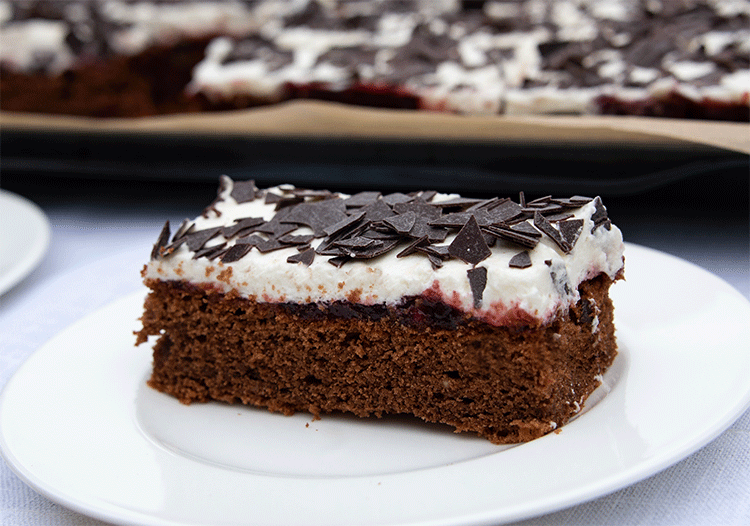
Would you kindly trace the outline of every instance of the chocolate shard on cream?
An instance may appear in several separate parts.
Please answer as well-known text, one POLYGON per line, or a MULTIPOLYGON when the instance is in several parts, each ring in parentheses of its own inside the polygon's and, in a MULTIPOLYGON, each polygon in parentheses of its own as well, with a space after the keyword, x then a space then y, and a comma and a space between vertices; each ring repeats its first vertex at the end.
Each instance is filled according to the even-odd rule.
POLYGON ((308 191, 285 185, 260 191, 252 181, 235 182, 222 176, 219 195, 207 212, 179 228, 180 238, 170 241, 167 224, 159 236, 142 275, 151 291, 146 300, 138 343, 156 335, 151 386, 187 402, 216 400, 249 404, 288 414, 299 410, 320 414, 342 410, 361 416, 403 413, 480 435, 496 443, 510 443, 534 439, 565 423, 578 411, 616 355, 612 304, 608 296, 609 286, 623 275, 623 243, 620 231, 611 223, 601 200, 577 197, 517 203, 507 198, 471 199, 429 191, 406 194, 362 193, 352 196, 325 191, 308 191), (562 207, 572 218, 549 221, 562 207))

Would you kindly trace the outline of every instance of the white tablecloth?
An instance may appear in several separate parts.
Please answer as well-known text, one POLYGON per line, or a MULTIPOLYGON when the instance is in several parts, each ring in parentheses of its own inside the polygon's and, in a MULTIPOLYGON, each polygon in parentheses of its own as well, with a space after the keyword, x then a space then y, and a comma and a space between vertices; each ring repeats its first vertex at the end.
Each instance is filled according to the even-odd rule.
MULTIPOLYGON (((100 208, 69 203, 44 206, 52 225, 52 238, 49 252, 43 262, 29 277, 0 299, 0 385, 4 385, 26 358, 49 339, 80 318, 129 293, 142 288, 139 272, 166 217, 127 209, 100 208)), ((521 524, 546 525, 572 524, 649 525, 750 525, 750 414, 749 410, 712 443, 673 466, 647 479, 609 495, 548 515, 527 520, 521 524)), ((0 463, 0 525, 93 525, 102 523, 69 510, 40 496, 24 484, 4 463, 0 463)), ((746 239, 735 247, 729 240, 723 248, 714 241, 700 247, 686 243, 668 245, 669 251, 702 265, 731 283, 750 298, 750 281, 746 239)), ((661 248, 659 232, 640 233, 635 241, 661 248)), ((172 210, 170 219, 175 225, 190 212, 172 210)))

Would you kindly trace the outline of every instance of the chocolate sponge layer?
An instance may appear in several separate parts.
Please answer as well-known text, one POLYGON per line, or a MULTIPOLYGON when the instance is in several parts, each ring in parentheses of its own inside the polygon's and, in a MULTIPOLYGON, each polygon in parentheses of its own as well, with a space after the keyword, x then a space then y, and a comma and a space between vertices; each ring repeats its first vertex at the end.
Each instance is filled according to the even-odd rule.
POLYGON ((138 343, 156 334, 150 386, 188 403, 214 400, 258 406, 286 414, 304 410, 314 415, 342 411, 364 417, 388 414, 410 414, 430 422, 450 424, 457 432, 470 431, 499 444, 523 442, 543 436, 569 420, 599 383, 597 379, 613 361, 616 354, 612 304, 607 294, 612 281, 605 274, 580 285, 580 302, 549 325, 522 329, 499 327, 463 317, 446 305, 424 304, 421 298, 411 298, 399 306, 370 308, 353 304, 311 305, 261 303, 208 290, 181 281, 150 281, 138 343), (425 312, 442 313, 433 320, 425 312))

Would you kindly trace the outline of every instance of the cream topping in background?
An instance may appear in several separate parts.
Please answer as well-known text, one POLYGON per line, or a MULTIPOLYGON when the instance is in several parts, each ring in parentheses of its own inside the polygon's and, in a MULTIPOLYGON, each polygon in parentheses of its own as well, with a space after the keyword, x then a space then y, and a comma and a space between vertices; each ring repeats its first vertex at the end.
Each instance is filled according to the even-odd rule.
MULTIPOLYGON (((173 2, 98 0, 88 4, 61 1, 63 20, 13 19, 13 6, 22 1, 0 0, 0 62, 16 71, 41 71, 55 75, 75 66, 80 58, 66 38, 68 31, 95 48, 94 38, 102 39, 110 51, 133 56, 152 45, 221 34, 195 68, 187 90, 217 102, 237 96, 258 96, 272 102, 283 98, 286 84, 320 83, 332 90, 345 89, 357 80, 377 86, 399 86, 419 98, 423 108, 470 114, 598 114, 597 99, 608 95, 628 102, 679 95, 700 105, 705 99, 729 103, 750 104, 749 73, 745 61, 720 70, 720 53, 747 55, 750 51, 750 28, 732 26, 671 39, 675 46, 652 64, 629 63, 623 55, 638 46, 640 17, 663 13, 666 26, 670 21, 667 3, 630 0, 527 0, 519 2, 487 0, 482 15, 501 25, 518 21, 520 26, 501 30, 488 25, 476 27, 456 14, 461 2, 450 0, 344 2, 340 0, 204 0, 173 2), (432 70, 399 76, 401 64, 388 62, 393 51, 409 42, 420 24, 426 25, 435 37, 451 38, 457 55, 436 62, 432 70), (569 72, 552 68, 544 63, 544 46, 576 43, 593 48, 593 54, 571 57, 599 76, 601 82, 592 85, 569 78, 569 72), (381 14, 374 28, 324 27, 290 24, 290 17, 303 15, 313 5, 328 17, 381 14), (361 63, 344 68, 324 57, 327 51, 351 49, 359 45, 379 53, 376 64, 361 63), (231 58, 231 52, 247 36, 263 36, 272 46, 263 55, 247 58, 231 58), (276 66, 278 52, 293 55, 292 63, 276 66), (105 32, 96 32, 92 20, 99 17, 108 28, 105 32), (604 55, 590 42, 608 42, 604 55), (524 19, 537 26, 523 27, 524 19), (87 9, 97 9, 94 18, 87 9)), ((750 14, 750 0, 695 0, 696 8, 710 9, 727 20, 750 14)))
MULTIPOLYGON (((194 254, 184 243, 170 256, 149 261, 144 272, 145 279, 178 280, 210 285, 223 292, 236 291, 243 297, 263 302, 284 302, 303 303, 348 300, 366 304, 396 304, 404 297, 438 292, 444 302, 466 313, 496 325, 512 324, 519 319, 530 317, 541 323, 549 322, 561 309, 566 309, 579 299, 578 284, 603 273, 614 279, 623 266, 623 243, 621 231, 613 225, 608 230, 602 225, 592 233, 591 216, 596 206, 592 202, 573 211, 575 217, 585 220, 582 232, 570 254, 564 254, 546 235, 530 253, 532 266, 524 269, 510 268, 508 262, 523 248, 501 242, 491 249, 493 255, 476 265, 487 267, 487 283, 480 308, 475 308, 467 271, 473 266, 459 259, 446 260, 441 268, 434 269, 426 256, 419 254, 396 258, 403 246, 371 260, 352 260, 338 268, 328 262, 329 257, 317 255, 310 266, 287 262, 287 257, 299 253, 295 247, 262 254, 255 247, 239 261, 228 263, 203 258, 193 259, 194 254)), ((274 205, 266 205, 262 198, 239 204, 230 196, 232 184, 227 183, 215 208, 221 215, 211 212, 194 220, 196 230, 231 225, 235 219, 261 216, 268 221, 274 214, 274 205)), ((205 245, 212 246, 226 241, 220 234, 205 245)), ((433 202, 452 198, 456 195, 437 194, 433 202)), ((291 234, 311 233, 307 227, 302 227, 291 234)), ((451 244, 455 231, 442 244, 451 244)), ((315 239, 312 246, 317 246, 322 239, 315 239)))

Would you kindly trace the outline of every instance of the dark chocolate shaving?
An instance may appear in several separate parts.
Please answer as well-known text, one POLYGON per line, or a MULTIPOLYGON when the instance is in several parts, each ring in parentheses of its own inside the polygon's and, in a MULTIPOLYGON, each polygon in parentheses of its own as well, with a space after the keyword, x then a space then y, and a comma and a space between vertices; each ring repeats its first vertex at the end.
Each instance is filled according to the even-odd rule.
POLYGON ((184 219, 178 228, 175 232, 172 238, 172 242, 173 242, 185 236, 194 227, 194 223, 188 219, 184 219))
POLYGON ((193 232, 185 236, 187 246, 192 251, 196 251, 202 248, 207 241, 220 234, 221 230, 221 227, 216 227, 193 232))
POLYGON ((234 184, 230 196, 238 203, 245 203, 254 200, 257 188, 256 188, 254 179, 242 182, 234 182, 234 184))
POLYGON ((396 256, 397 258, 401 258, 412 254, 417 251, 418 247, 426 245, 429 243, 427 235, 420 238, 416 239, 400 252, 396 256))
POLYGON ((361 234, 365 237, 368 237, 372 239, 401 239, 400 235, 389 229, 385 232, 378 231, 370 226, 366 231, 361 234))
POLYGON ((479 309, 482 305, 483 293, 487 283, 487 267, 475 267, 468 270, 467 273, 473 297, 473 302, 474 308, 479 309))
POLYGON ((430 253, 427 253, 427 257, 433 269, 436 270, 442 267, 443 263, 443 259, 430 253))
POLYGON ((448 247, 448 252, 452 256, 474 265, 482 261, 491 255, 491 251, 484 240, 483 236, 476 219, 472 216, 462 228, 448 247))
POLYGON ((509 199, 506 199, 493 204, 488 208, 488 212, 490 220, 492 224, 505 223, 509 223, 519 218, 523 217, 523 211, 521 206, 509 199))
POLYGON ((530 267, 532 264, 530 256, 528 251, 523 251, 516 254, 510 259, 509 263, 509 267, 513 268, 517 268, 521 269, 530 267))
POLYGON ((608 230, 612 227, 606 211, 599 197, 594 198, 595 210, 591 217, 594 224, 592 228, 592 233, 601 226, 603 226, 608 230))
POLYGON ((333 241, 329 243, 321 243, 315 250, 316 254, 323 256, 331 256, 335 257, 348 255, 347 251, 340 247, 333 245, 333 241))
POLYGON ((364 249, 372 246, 376 244, 380 244, 383 242, 362 236, 357 236, 335 241, 333 243, 334 246, 339 247, 346 249, 355 251, 364 249))
POLYGON ((388 225, 399 234, 406 235, 409 233, 414 226, 418 215, 412 211, 407 211, 409 212, 402 213, 383 220, 383 223, 388 225))
POLYGON ((445 245, 427 245, 425 246, 418 246, 417 250, 428 255, 433 255, 443 260, 447 260, 452 258, 449 252, 449 247, 445 245))
POLYGON ((183 236, 173 241, 168 245, 161 250, 161 255, 164 257, 171 255, 174 251, 187 241, 187 236, 183 236))
POLYGON ((328 258, 328 263, 338 268, 340 268, 347 262, 351 259, 350 257, 346 256, 337 256, 329 259, 328 258))
POLYGON ((399 244, 399 240, 380 240, 382 241, 377 241, 372 245, 368 246, 364 250, 354 251, 350 254, 353 258, 360 259, 371 259, 382 255, 388 252, 394 248, 399 244))
POLYGON ((203 257, 209 258, 210 259, 221 256, 226 247, 226 243, 221 243, 221 244, 210 247, 203 248, 195 252, 193 259, 197 259, 203 257))
POLYGON ((259 232, 267 234, 273 237, 281 237, 297 229, 296 225, 292 223, 283 223, 277 218, 278 214, 271 220, 257 227, 253 227, 253 230, 259 232))
MULTIPOLYGON (((473 215, 471 212, 457 212, 453 213, 445 214, 427 223, 432 226, 451 228, 457 228, 459 229, 465 225, 469 218, 469 217, 473 215)), ((483 223, 481 215, 477 220, 480 225, 483 223)), ((486 211, 484 215, 486 216, 486 211)))
POLYGON ((403 203, 411 201, 413 198, 405 194, 397 192, 383 196, 382 200, 389 206, 393 206, 398 203, 403 203))
POLYGON ((357 208, 362 207, 373 204, 375 202, 380 198, 381 194, 380 192, 370 191, 364 191, 356 194, 346 199, 344 199, 344 203, 347 208, 357 208))
POLYGON ((448 236, 448 230, 444 228, 430 226, 427 222, 426 218, 418 218, 416 224, 409 233, 409 236, 413 238, 418 238, 426 235, 431 243, 436 243, 444 241, 448 236))
POLYGON ((156 259, 162 255, 163 250, 166 246, 169 241, 170 235, 170 226, 169 221, 166 221, 155 244, 154 245, 151 252, 150 257, 152 260, 156 259))
POLYGON ((276 238, 272 238, 267 240, 262 240, 256 243, 255 242, 255 247, 262 253, 266 253, 281 249, 288 248, 289 245, 285 244, 281 242, 276 238))
POLYGON ((245 236, 236 240, 236 244, 243 244, 253 246, 255 246, 261 242, 266 241, 263 237, 254 234, 252 235, 245 236))
POLYGON ((294 205, 290 212, 279 222, 301 224, 310 227, 318 238, 326 235, 326 229, 343 221, 348 219, 343 201, 338 199, 327 199, 319 202, 305 202, 294 205))
POLYGON ((441 216, 441 209, 427 203, 420 199, 407 203, 398 203, 394 205, 394 210, 401 215, 406 215, 411 212, 415 214, 415 220, 413 225, 407 235, 412 238, 420 238, 426 235, 431 242, 439 242, 445 240, 448 234, 446 229, 439 227, 433 227, 428 223, 441 216))
POLYGON ((315 252, 312 248, 308 248, 308 249, 288 257, 286 262, 293 263, 301 263, 306 266, 310 266, 313 261, 315 256, 315 252))
POLYGON ((579 208, 593 200, 592 198, 581 196, 576 195, 568 198, 554 198, 550 201, 565 207, 563 208, 579 208))
POLYGON ((561 235, 571 248, 574 247, 583 229, 584 220, 579 219, 562 221, 557 224, 561 235))
MULTIPOLYGON (((439 268, 447 259, 456 258, 475 266, 489 256, 497 238, 532 250, 544 234, 565 252, 569 252, 579 238, 584 222, 573 218, 569 211, 593 200, 586 197, 555 198, 546 196, 526 202, 524 192, 519 193, 520 205, 509 198, 476 199, 460 197, 437 203, 430 203, 437 193, 433 191, 414 192, 410 194, 394 193, 383 196, 378 192, 361 192, 345 199, 326 190, 281 189, 279 193, 258 190, 253 181, 234 183, 231 194, 240 203, 262 198, 267 203, 276 205, 276 214, 268 221, 258 218, 243 218, 228 226, 194 231, 195 224, 184 220, 168 246, 169 232, 162 232, 152 252, 152 258, 168 256, 184 242, 199 257, 220 257, 222 261, 233 262, 243 258, 254 246, 263 253, 296 246, 298 253, 288 258, 289 263, 311 264, 315 254, 329 256, 331 265, 340 266, 353 259, 371 259, 387 253, 401 244, 407 243, 396 256, 400 258, 418 254, 428 258, 434 268, 439 268), (234 246, 227 248, 225 243, 205 248, 205 243, 220 233, 226 238, 237 238, 234 246), (450 245, 436 244, 446 240, 450 229, 459 231, 450 245), (293 234, 301 225, 313 229, 313 234, 293 234), (310 248, 314 238, 323 238, 316 249, 310 248), (527 220, 533 217, 534 224, 527 220)), ((595 229, 599 226, 611 227, 601 200, 596 197, 596 210, 592 217, 595 229)), ((521 251, 510 260, 510 267, 525 268, 531 264, 528 251, 521 251)), ((220 196, 232 181, 227 178, 222 178, 220 196)))
POLYGON ((359 209, 365 213, 365 219, 368 221, 379 221, 395 215, 395 213, 387 203, 382 199, 378 199, 378 200, 359 209))
POLYGON ((512 227, 501 225, 487 227, 484 231, 503 240, 515 243, 523 247, 532 249, 535 248, 539 241, 540 236, 527 233, 518 229, 517 227, 526 223, 522 223, 519 225, 512 227))
POLYGON ((308 244, 314 239, 314 235, 296 235, 288 234, 277 238, 282 243, 290 245, 303 245, 308 244))
POLYGON ((221 232, 224 237, 228 239, 236 235, 242 235, 253 228, 265 223, 264 219, 260 217, 255 218, 242 218, 233 225, 222 228, 221 232))
POLYGON ((573 214, 564 211, 560 213, 554 213, 550 215, 545 215, 545 217, 548 221, 552 223, 559 222, 572 218, 573 214))
POLYGON ((537 208, 541 207, 542 208, 544 207, 551 201, 552 197, 551 195, 546 195, 548 196, 541 197, 528 202, 526 204, 527 207, 537 208))
POLYGON ((525 208, 520 209, 525 213, 528 214, 533 214, 538 212, 545 216, 558 213, 562 211, 564 208, 560 205, 552 203, 548 203, 540 206, 535 206, 529 205, 525 208))
POLYGON ((297 204, 304 203, 305 201, 304 197, 295 195, 282 195, 276 202, 275 210, 278 211, 283 209, 287 209, 297 204))
POLYGON ((466 211, 471 212, 478 210, 485 209, 489 209, 495 206, 504 200, 509 200, 507 198, 492 197, 494 198, 482 200, 473 205, 469 207, 466 211))
POLYGON ((328 199, 337 196, 328 190, 317 190, 298 188, 294 188, 290 190, 289 189, 289 193, 296 197, 305 198, 312 198, 313 200, 328 199))
POLYGON ((474 206, 485 201, 481 199, 470 198, 456 197, 448 200, 432 203, 433 206, 439 207, 443 209, 450 208, 457 208, 464 209, 470 206, 474 206))
POLYGON ((543 235, 535 227, 526 221, 517 224, 510 227, 510 230, 525 235, 539 239, 543 235))
POLYGON ((570 244, 563 238, 561 234, 538 210, 534 215, 534 225, 551 239, 563 252, 568 253, 572 248, 570 244))
POLYGON ((243 257, 252 250, 253 246, 252 244, 247 244, 243 243, 241 244, 236 244, 230 247, 221 257, 221 261, 226 263, 233 262, 237 261, 243 257))
POLYGON ((425 202, 429 202, 433 199, 436 194, 437 196, 437 191, 433 190, 428 190, 430 191, 422 191, 418 193, 418 197, 425 201, 425 202))
POLYGON ((362 220, 365 216, 365 212, 362 211, 354 215, 347 216, 336 222, 326 226, 323 230, 324 235, 333 236, 352 228, 356 226, 360 220, 362 220))

